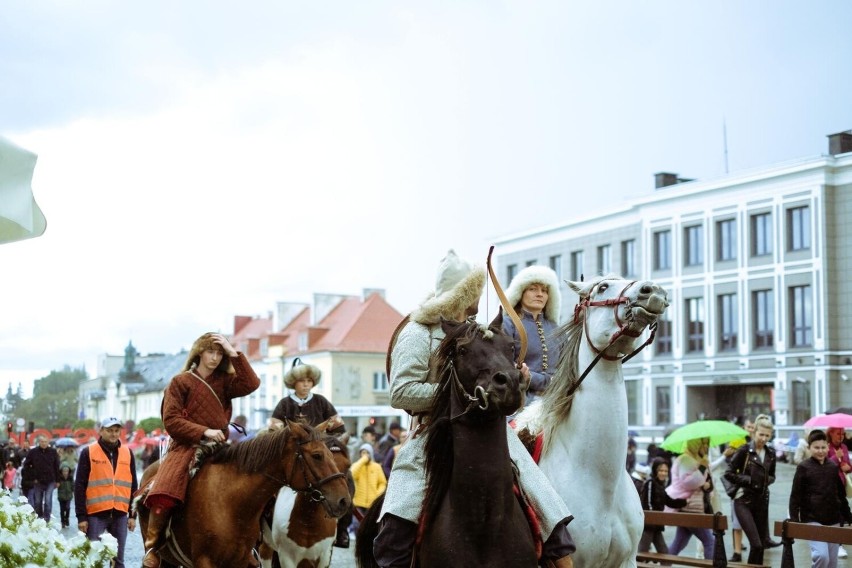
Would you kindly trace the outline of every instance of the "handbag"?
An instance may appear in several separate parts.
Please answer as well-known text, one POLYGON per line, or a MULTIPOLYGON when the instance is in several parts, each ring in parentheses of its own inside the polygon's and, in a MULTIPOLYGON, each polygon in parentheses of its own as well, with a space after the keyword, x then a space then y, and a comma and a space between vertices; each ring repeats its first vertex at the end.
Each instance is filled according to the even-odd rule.
MULTIPOLYGON (((721 478, 725 491, 729 498, 733 500, 739 488, 739 486, 732 482, 727 479, 723 473, 721 478)), ((750 456, 750 454, 747 454, 747 457, 743 467, 742 472, 745 473, 748 467, 750 456)))
POLYGON ((846 473, 845 476, 846 481, 845 485, 846 493, 847 498, 852 498, 852 473, 846 473))

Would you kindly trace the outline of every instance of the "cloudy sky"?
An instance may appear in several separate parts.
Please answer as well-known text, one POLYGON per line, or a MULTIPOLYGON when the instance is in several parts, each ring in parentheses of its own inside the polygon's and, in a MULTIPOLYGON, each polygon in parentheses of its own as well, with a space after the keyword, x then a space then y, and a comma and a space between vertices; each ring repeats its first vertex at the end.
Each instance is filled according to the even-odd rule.
POLYGON ((94 370, 99 353, 120 354, 131 339, 141 352, 176 352, 206 330, 232 331, 233 315, 265 315, 277 301, 309 301, 313 292, 359 294, 363 288, 385 288, 389 302, 405 314, 431 289, 436 264, 451 246, 463 255, 483 262, 490 243, 499 236, 586 216, 653 191, 653 173, 666 170, 695 179, 725 174, 723 123, 727 128, 728 168, 732 172, 826 152, 826 134, 852 129, 851 3, 844 1, 781 1, 423 2, 204 2, 8 1, 0 11, 0 134, 39 155, 32 187, 49 225, 41 238, 0 246, 0 388, 30 381, 66 364, 94 370))

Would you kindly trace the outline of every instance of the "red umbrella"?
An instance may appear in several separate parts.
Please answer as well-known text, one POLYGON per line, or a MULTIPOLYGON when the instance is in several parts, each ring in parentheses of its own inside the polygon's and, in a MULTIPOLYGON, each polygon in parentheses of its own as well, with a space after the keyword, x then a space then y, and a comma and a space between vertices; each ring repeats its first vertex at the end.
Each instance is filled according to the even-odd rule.
POLYGON ((852 415, 843 413, 836 413, 832 414, 828 414, 820 415, 810 418, 803 426, 810 429, 817 428, 852 428, 852 415))

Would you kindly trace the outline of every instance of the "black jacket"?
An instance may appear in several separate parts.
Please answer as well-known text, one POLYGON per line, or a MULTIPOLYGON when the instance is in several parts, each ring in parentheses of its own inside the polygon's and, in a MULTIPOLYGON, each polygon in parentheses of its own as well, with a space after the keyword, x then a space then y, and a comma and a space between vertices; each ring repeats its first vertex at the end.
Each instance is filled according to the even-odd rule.
POLYGON ((49 447, 43 449, 37 446, 31 449, 26 456, 26 463, 33 468, 36 482, 43 484, 58 483, 61 479, 59 455, 55 448, 49 447))
POLYGON ((805 523, 816 522, 825 525, 834 525, 844 521, 848 524, 852 524, 852 513, 846 498, 845 489, 839 477, 837 464, 826 458, 821 465, 815 458, 811 457, 798 465, 794 477, 789 502, 789 513, 793 521, 805 523))
MULTIPOLYGON (((673 509, 679 509, 686 506, 687 502, 686 499, 677 499, 670 497, 666 491, 666 486, 664 482, 659 481, 655 476, 646 480, 642 486, 640 493, 640 501, 644 510, 662 511, 667 506, 673 509)), ((646 524, 644 530, 664 530, 663 526, 646 524)))
POLYGON ((774 449, 767 445, 764 446, 764 460, 760 461, 754 447, 754 442, 749 442, 748 444, 740 447, 731 459, 724 477, 730 482, 744 490, 740 498, 749 501, 769 498, 769 485, 775 482, 776 456, 774 449))

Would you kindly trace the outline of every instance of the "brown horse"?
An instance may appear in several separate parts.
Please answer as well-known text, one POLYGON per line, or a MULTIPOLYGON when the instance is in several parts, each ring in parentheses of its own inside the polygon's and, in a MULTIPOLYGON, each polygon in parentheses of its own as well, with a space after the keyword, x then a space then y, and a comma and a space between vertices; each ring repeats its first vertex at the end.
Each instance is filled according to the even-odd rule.
MULTIPOLYGON (((261 565, 265 568, 326 568, 330 565, 337 525, 337 519, 318 501, 308 492, 294 492, 283 488, 278 492, 271 524, 265 515, 261 523, 263 543, 260 548, 261 565)), ((350 434, 345 434, 340 437, 329 435, 324 439, 334 458, 337 469, 348 472, 351 462, 346 445, 350 434)), ((325 432, 328 425, 328 420, 314 428, 321 432, 325 432)))
MULTIPOLYGON (((200 446, 196 459, 204 462, 192 472, 184 504, 173 514, 165 543, 158 550, 162 566, 183 566, 187 568, 242 568, 248 564, 260 532, 260 517, 265 505, 285 485, 299 491, 311 492, 328 510, 331 515, 341 516, 350 506, 351 500, 344 473, 338 471, 332 455, 318 432, 308 426, 289 422, 284 428, 268 432, 235 445, 200 446)), ((143 472, 140 495, 133 502, 138 512, 143 535, 147 531, 148 510, 143 503, 145 493, 158 468, 155 462, 143 472)))

